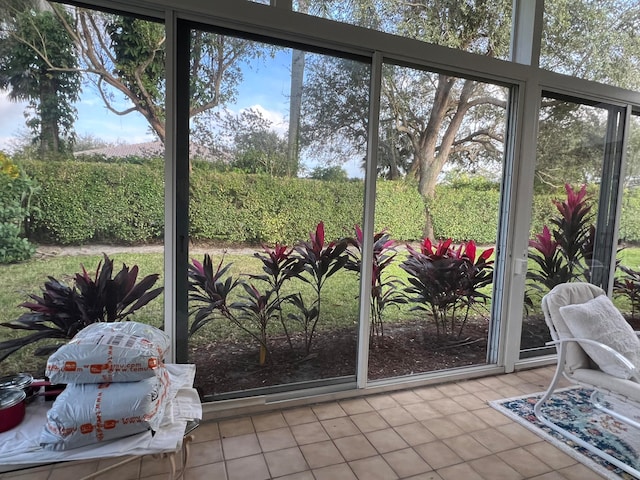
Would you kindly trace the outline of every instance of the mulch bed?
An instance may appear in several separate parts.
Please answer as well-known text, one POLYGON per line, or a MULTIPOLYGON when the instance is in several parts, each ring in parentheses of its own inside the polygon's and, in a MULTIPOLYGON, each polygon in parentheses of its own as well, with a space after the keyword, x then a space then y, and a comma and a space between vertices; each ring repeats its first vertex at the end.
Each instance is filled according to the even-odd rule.
MULTIPOLYGON (((217 342, 190 348, 190 361, 197 365, 195 384, 205 401, 237 396, 244 396, 260 393, 260 388, 287 385, 300 382, 347 377, 356 378, 357 331, 355 327, 333 331, 317 332, 310 354, 306 357, 303 352, 303 338, 293 338, 294 350, 290 348, 286 337, 273 338, 271 343, 272 355, 271 362, 263 367, 258 364, 258 346, 251 341, 241 340, 217 342)), ((407 322, 384 325, 384 335, 376 337, 370 342, 368 379, 374 380, 482 364, 486 364, 488 329, 488 318, 474 318, 469 321, 459 337, 445 337, 437 335, 433 322, 407 322)), ((524 357, 535 356, 544 353, 553 353, 552 349, 542 349, 551 338, 542 314, 524 316, 522 328, 521 349, 524 357)), ((640 319, 626 316, 633 329, 640 330, 640 319)))
MULTIPOLYGON (((197 365, 196 385, 206 401, 231 396, 244 396, 259 392, 245 392, 252 389, 338 377, 356 376, 357 331, 353 328, 317 333, 309 356, 303 355, 303 338, 294 338, 294 352, 289 346, 286 337, 273 338, 271 344, 272 355, 270 364, 263 366, 258 365, 258 347, 254 342, 242 340, 210 343, 191 348, 190 361, 197 365)), ((385 324, 384 336, 374 338, 370 345, 369 358, 369 379, 373 380, 486 363, 488 330, 488 319, 480 318, 470 320, 460 336, 448 337, 438 336, 432 322, 409 322, 394 324, 385 324)), ((534 320, 528 328, 535 342, 549 333, 543 321, 534 320)))

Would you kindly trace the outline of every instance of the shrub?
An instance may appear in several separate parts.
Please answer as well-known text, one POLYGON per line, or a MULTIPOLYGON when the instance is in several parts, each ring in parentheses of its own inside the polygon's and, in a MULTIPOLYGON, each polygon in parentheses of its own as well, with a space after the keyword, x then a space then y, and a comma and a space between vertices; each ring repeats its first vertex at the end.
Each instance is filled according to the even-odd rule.
POLYGON ((640 271, 636 270, 618 264, 618 269, 622 271, 622 275, 614 279, 613 293, 616 298, 625 298, 630 303, 631 311, 631 319, 635 319, 637 313, 640 309, 640 271))
MULTIPOLYGON (((215 171, 208 163, 194 162, 190 183, 190 235, 192 239, 251 244, 293 243, 302 238, 322 220, 327 220, 327 236, 334 238, 350 235, 354 224, 362 224, 364 189, 363 181, 330 181, 215 171)), ((20 166, 42 189, 36 201, 40 211, 29 225, 28 238, 33 241, 62 244, 76 244, 90 242, 106 242, 127 244, 156 241, 164 236, 164 171, 162 159, 144 159, 135 158, 118 161, 54 161, 22 160, 20 166)), ((436 238, 450 238, 459 242, 471 239, 481 244, 495 244, 499 212, 500 188, 497 183, 475 179, 437 185, 435 199, 428 204, 436 238)), ((422 238, 427 205, 418 193, 414 182, 378 180, 376 186, 375 232, 385 230, 398 241, 414 241, 422 238)), ((625 193, 620 226, 620 239, 631 243, 640 241, 640 190, 632 189, 625 193)), ((530 235, 537 234, 556 212, 552 201, 559 193, 545 191, 534 194, 530 235)))
POLYGON ((640 243, 640 188, 628 188, 624 190, 619 229, 619 240, 628 243, 640 243))
POLYGON ((528 257, 535 263, 536 267, 527 272, 528 289, 525 300, 529 307, 533 306, 532 298, 535 293, 543 294, 559 284, 583 278, 589 279, 593 248, 594 228, 592 224, 593 216, 591 209, 590 199, 584 184, 579 191, 574 191, 570 185, 565 184, 566 199, 562 201, 552 200, 557 213, 549 218, 550 227, 544 225, 541 233, 535 235, 534 239, 530 240, 528 257))
POLYGON ((304 332, 305 346, 305 354, 309 354, 318 322, 321 317, 321 295, 322 289, 328 279, 347 264, 349 257, 346 252, 349 242, 345 239, 340 239, 336 241, 325 242, 325 231, 323 222, 319 222, 314 231, 309 233, 309 241, 299 241, 294 248, 295 255, 292 268, 303 273, 296 277, 309 284, 313 289, 315 298, 309 307, 300 293, 291 296, 288 300, 297 308, 298 312, 289 314, 289 318, 300 323, 304 332))
MULTIPOLYGON (((327 224, 327 236, 333 238, 349 235, 354 224, 362 224, 363 183, 358 181, 335 182, 306 179, 274 177, 226 172, 222 173, 200 168, 194 169, 190 189, 190 235, 197 240, 216 240, 237 243, 293 243, 307 235, 323 219, 332 219, 327 224)), ((424 219, 424 203, 413 185, 402 182, 379 181, 377 186, 376 213, 376 228, 380 230, 384 228, 397 238, 404 240, 413 240, 421 238, 424 219)))
POLYGON ((33 196, 38 190, 37 184, 26 175, 23 170, 10 160, 7 156, 0 152, 0 263, 12 263, 27 260, 35 253, 35 246, 24 237, 26 233, 26 223, 30 216, 36 212, 32 202, 33 196))
POLYGON ((469 185, 444 185, 436 187, 435 197, 429 204, 429 211, 432 217, 435 238, 450 238, 458 242, 474 239, 479 244, 495 244, 498 222, 500 194, 499 185, 493 184, 485 185, 481 187, 475 184, 469 185))
MULTIPOLYGON (((373 241, 372 272, 372 278, 370 300, 370 338, 384 337, 384 314, 388 307, 407 303, 407 298, 401 290, 402 282, 398 277, 383 273, 392 263, 396 256, 396 242, 384 231, 374 233, 373 241)), ((355 225, 355 237, 349 241, 355 249, 347 250, 349 259, 345 266, 347 270, 355 271, 360 274, 362 270, 363 233, 360 227, 355 225)))

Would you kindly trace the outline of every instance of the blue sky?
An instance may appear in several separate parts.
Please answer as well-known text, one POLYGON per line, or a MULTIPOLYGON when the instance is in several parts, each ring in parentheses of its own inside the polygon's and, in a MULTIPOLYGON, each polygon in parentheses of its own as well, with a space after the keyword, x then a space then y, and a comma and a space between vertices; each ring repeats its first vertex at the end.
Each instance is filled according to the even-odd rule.
MULTIPOLYGON (((258 108, 273 124, 274 129, 279 131, 286 130, 285 118, 288 114, 288 107, 290 60, 288 52, 278 52, 278 54, 266 64, 243 68, 243 81, 238 90, 238 101, 228 107, 233 111, 239 111, 246 108, 258 108)), ((120 116, 109 111, 93 86, 84 84, 80 102, 75 105, 78 112, 75 128, 77 135, 91 135, 111 143, 121 143, 134 144, 153 140, 154 136, 143 116, 136 112, 120 116)), ((11 151, 17 139, 27 131, 24 114, 27 102, 10 102, 6 91, 0 90, 0 150, 11 151)), ((132 106, 118 91, 115 95, 117 109, 124 109, 132 106)))
MULTIPOLYGON (((251 68, 243 67, 243 81, 238 90, 237 101, 227 108, 236 113, 244 109, 251 108, 259 110, 263 116, 272 122, 272 128, 284 136, 288 127, 290 76, 290 50, 280 50, 274 57, 261 64, 254 63, 251 68)), ((75 125, 75 129, 78 136, 90 135, 110 143, 131 144, 151 141, 155 138, 143 116, 136 112, 121 116, 114 114, 107 109, 103 101, 92 86, 85 85, 80 100, 76 105, 78 115, 75 125)), ((10 153, 14 150, 19 138, 24 137, 27 132, 24 114, 26 102, 17 103, 9 101, 6 91, 0 91, 0 150, 10 153)), ((357 160, 343 166, 351 177, 362 176, 357 160)), ((131 105, 116 93, 116 99, 120 99, 118 108, 126 108, 131 105)), ((314 165, 307 161, 307 167, 312 169, 314 165)))
MULTIPOLYGON (((78 112, 78 119, 75 124, 76 134, 81 135, 91 135, 113 143, 138 143, 152 140, 146 120, 138 113, 122 116, 118 116, 108 111, 100 99, 95 93, 85 91, 80 101, 76 105, 78 112)), ((26 102, 10 102, 6 91, 0 91, 0 150, 11 153, 20 137, 29 132, 25 124, 24 112, 27 106, 26 102)))

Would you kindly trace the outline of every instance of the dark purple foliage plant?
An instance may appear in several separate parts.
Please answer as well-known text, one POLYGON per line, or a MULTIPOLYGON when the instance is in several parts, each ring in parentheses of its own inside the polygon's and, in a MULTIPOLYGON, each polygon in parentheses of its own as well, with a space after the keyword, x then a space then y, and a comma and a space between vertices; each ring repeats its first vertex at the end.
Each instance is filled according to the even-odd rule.
POLYGON ((189 300, 193 302, 194 307, 189 311, 193 319, 190 329, 190 336, 218 316, 225 319, 257 341, 260 347, 259 354, 259 364, 264 365, 269 362, 271 355, 267 334, 270 322, 280 316, 280 309, 281 301, 274 289, 268 289, 262 293, 255 285, 242 281, 228 273, 232 263, 224 265, 224 256, 215 269, 210 254, 205 254, 203 263, 192 258, 192 263, 189 267, 189 300), (246 293, 240 294, 232 302, 232 294, 239 285, 246 293))
MULTIPOLYGON (((29 310, 14 321, 5 322, 0 325, 8 328, 34 332, 26 336, 0 342, 0 361, 24 346, 46 339, 68 340, 86 326, 96 322, 113 322, 126 320, 138 310, 160 295, 164 291, 162 287, 151 289, 159 278, 159 274, 151 274, 137 281, 139 270, 137 264, 130 268, 124 264, 119 272, 113 277, 113 261, 105 254, 104 261, 100 262, 92 278, 83 265, 81 273, 76 273, 74 277, 75 286, 69 286, 51 276, 46 281, 41 295, 28 295, 32 300, 19 305, 29 310)), ((34 355, 49 355, 59 348, 61 343, 39 347, 34 355)))
POLYGON ((240 300, 231 304, 234 313, 234 317, 237 321, 239 325, 253 325, 257 330, 257 335, 251 335, 258 340, 260 345, 259 362, 261 366, 269 362, 271 357, 271 353, 268 342, 267 333, 270 322, 279 318, 281 312, 279 299, 275 294, 275 290, 268 290, 264 292, 259 291, 254 285, 246 283, 241 283, 246 293, 240 296, 240 300))
POLYGON ((232 264, 223 265, 224 261, 224 255, 215 269, 210 255, 205 253, 203 263, 193 259, 188 271, 189 283, 189 301, 195 302, 195 307, 189 312, 194 318, 189 330, 191 336, 198 330, 214 319, 216 314, 218 314, 234 323, 238 323, 230 310, 230 294, 240 282, 230 275, 225 276, 232 264))
MULTIPOLYGON (((263 245, 263 252, 256 253, 253 255, 262 262, 262 269, 265 274, 257 275, 251 275, 252 279, 260 280, 267 283, 279 307, 283 301, 288 300, 288 296, 282 297, 282 286, 289 280, 293 278, 300 278, 300 274, 304 266, 303 262, 300 262, 292 255, 293 249, 281 244, 277 243, 272 249, 263 245)), ((277 317, 281 324, 285 333, 290 347, 293 351, 293 343, 281 308, 277 308, 277 317)))
POLYGON ((618 265, 618 269, 622 271, 622 275, 615 278, 614 282, 613 291, 614 296, 624 298, 629 302, 631 309, 631 319, 635 319, 637 313, 640 308, 640 271, 620 265, 618 265))

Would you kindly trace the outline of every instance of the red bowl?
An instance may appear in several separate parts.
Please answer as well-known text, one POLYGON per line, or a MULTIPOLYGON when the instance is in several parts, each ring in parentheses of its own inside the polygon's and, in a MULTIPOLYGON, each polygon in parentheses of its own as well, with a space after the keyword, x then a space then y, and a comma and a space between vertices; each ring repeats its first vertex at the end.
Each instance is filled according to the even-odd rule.
POLYGON ((20 424, 24 418, 25 414, 25 402, 26 394, 23 389, 15 388, 0 388, 0 432, 4 432, 13 428, 20 424))

